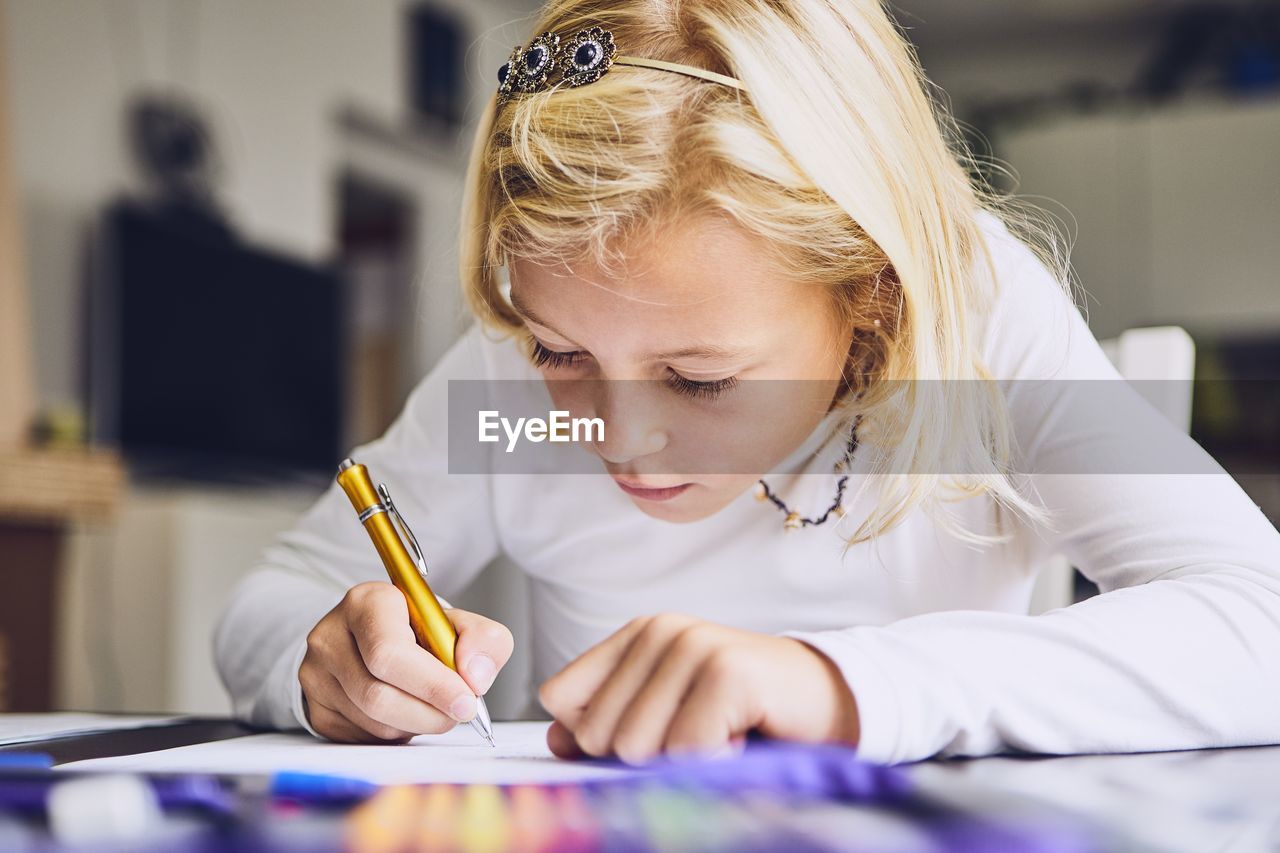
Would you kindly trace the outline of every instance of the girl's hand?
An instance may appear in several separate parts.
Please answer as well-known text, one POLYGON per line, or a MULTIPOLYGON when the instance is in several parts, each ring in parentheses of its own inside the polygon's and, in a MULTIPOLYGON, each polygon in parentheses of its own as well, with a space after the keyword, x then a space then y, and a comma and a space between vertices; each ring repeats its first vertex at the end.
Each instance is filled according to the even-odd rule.
POLYGON ((351 588, 340 603, 320 620, 307 637, 307 650, 298 673, 311 726, 321 735, 335 741, 372 743, 402 742, 419 733, 442 733, 474 717, 477 696, 485 693, 513 650, 512 634, 505 626, 479 615, 455 609, 445 610, 458 632, 456 656, 460 671, 455 673, 417 643, 409 622, 407 603, 402 593, 388 582, 367 582, 351 588))
POLYGON ((555 719, 548 734, 548 745, 559 757, 612 756, 637 764, 664 752, 715 751, 738 746, 753 728, 766 736, 797 741, 833 741, 857 743, 859 730, 855 699, 834 664, 819 652, 798 640, 734 629, 681 615, 665 614, 633 620, 543 684, 539 699, 555 719))

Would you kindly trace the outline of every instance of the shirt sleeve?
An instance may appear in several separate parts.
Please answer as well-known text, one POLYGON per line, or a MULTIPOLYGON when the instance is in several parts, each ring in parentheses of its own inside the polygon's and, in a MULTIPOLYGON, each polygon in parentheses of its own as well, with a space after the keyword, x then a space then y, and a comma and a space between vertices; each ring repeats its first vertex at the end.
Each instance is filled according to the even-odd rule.
POLYGON ((1280 742, 1280 534, 1230 476, 1196 443, 1152 408, 1130 384, 1121 381, 1077 311, 1044 267, 1024 249, 1007 256, 1002 295, 990 329, 988 362, 1001 376, 1048 379, 1007 385, 1010 414, 1027 475, 1024 485, 1051 514, 1050 524, 1034 528, 1046 552, 1063 553, 1100 588, 1103 594, 1038 616, 969 610, 926 613, 887 625, 789 634, 821 650, 839 667, 857 698, 862 731, 860 752, 871 761, 894 763, 942 754, 975 756, 1013 750, 1055 754, 1168 750, 1280 742))
MULTIPOLYGON (((306 719, 298 673, 309 632, 352 586, 368 581, 387 581, 387 574, 342 489, 334 482, 292 528, 282 532, 261 556, 256 566, 234 589, 213 637, 217 668, 239 718, 265 727, 311 729, 306 719)), ((354 449, 350 456, 368 467, 375 482, 386 482, 402 514, 411 524, 427 559, 433 591, 444 598, 455 595, 499 553, 488 477, 481 474, 449 474, 447 433, 448 389, 450 379, 485 379, 492 348, 478 328, 471 328, 412 391, 401 413, 382 437, 354 449)))

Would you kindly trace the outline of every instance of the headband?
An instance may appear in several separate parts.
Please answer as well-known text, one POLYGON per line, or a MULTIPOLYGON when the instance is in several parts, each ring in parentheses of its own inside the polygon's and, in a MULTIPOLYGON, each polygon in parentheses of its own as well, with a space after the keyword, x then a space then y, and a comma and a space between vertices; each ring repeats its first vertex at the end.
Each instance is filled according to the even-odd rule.
POLYGON ((746 88, 735 78, 697 67, 661 60, 617 54, 617 50, 612 32, 600 26, 592 26, 577 31, 562 41, 559 35, 545 32, 533 39, 527 48, 515 47, 508 60, 499 68, 497 102, 500 107, 515 95, 546 91, 559 85, 575 88, 598 80, 614 65, 650 68, 683 74, 739 89, 746 88))

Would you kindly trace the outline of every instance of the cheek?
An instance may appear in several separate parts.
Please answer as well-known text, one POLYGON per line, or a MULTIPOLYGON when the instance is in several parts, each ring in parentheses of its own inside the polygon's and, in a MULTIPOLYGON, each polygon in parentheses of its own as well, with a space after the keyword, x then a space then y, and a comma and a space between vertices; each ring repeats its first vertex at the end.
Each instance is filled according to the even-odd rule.
POLYGON ((853 339, 853 331, 841 312, 834 306, 832 295, 809 292, 804 300, 798 300, 794 310, 789 313, 790 323, 784 334, 785 342, 779 346, 779 363, 782 367, 780 372, 786 375, 814 380, 834 380, 840 378, 843 373, 853 339))
POLYGON ((589 386, 582 381, 565 380, 547 371, 543 371, 543 378, 550 397, 557 410, 568 410, 573 417, 587 417, 594 416, 594 407, 589 386))
POLYGON ((782 460, 793 452, 814 430, 826 415, 836 384, 830 379, 800 379, 767 382, 767 393, 762 394, 762 404, 753 424, 754 428, 750 438, 754 448, 754 466, 740 470, 762 474, 771 470, 782 460))
POLYGON ((758 477, 768 472, 789 455, 810 435, 826 414, 836 386, 832 380, 745 380, 732 392, 733 402, 691 413, 671 423, 668 464, 680 473, 758 477))
POLYGON ((810 366, 807 375, 815 379, 830 380, 839 379, 843 374, 853 340, 852 330, 842 327, 837 327, 828 315, 816 332, 807 338, 803 357, 810 366))

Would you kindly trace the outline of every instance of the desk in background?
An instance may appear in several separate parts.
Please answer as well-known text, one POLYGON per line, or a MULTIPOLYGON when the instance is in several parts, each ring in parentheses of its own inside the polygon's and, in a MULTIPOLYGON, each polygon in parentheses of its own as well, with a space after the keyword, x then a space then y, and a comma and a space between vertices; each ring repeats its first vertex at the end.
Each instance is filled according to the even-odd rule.
POLYGON ((55 674, 53 651, 58 622, 57 594, 62 557, 62 547, 69 524, 84 520, 102 520, 111 516, 124 482, 124 469, 115 454, 104 451, 11 449, 0 449, 0 589, 5 591, 0 597, 0 711, 44 711, 52 709, 55 674))

